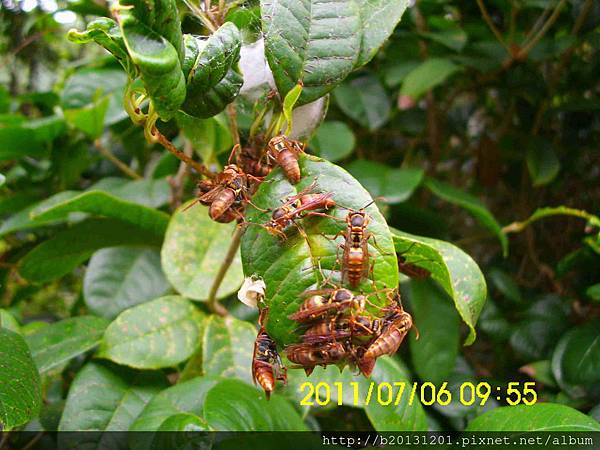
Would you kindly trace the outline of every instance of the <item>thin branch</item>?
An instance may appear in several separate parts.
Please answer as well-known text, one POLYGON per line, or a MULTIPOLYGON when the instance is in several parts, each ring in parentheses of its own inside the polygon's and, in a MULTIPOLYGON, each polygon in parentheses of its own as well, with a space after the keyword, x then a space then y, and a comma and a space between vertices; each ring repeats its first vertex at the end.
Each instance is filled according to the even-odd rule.
POLYGON ((217 295, 218 290, 238 250, 244 230, 242 226, 238 226, 233 234, 231 242, 222 264, 212 284, 207 302, 207 306, 209 310, 219 315, 224 316, 228 315, 228 311, 218 302, 217 295))
POLYGON ((538 210, 528 218, 526 220, 519 222, 514 222, 502 228, 501 230, 504 234, 521 232, 532 223, 546 217, 561 215, 573 216, 576 217, 581 218, 587 221, 593 226, 600 227, 600 218, 583 210, 565 207, 548 207, 546 208, 542 208, 538 210))
POLYGON ((509 47, 504 40, 500 32, 493 22, 493 21, 485 5, 482 0, 477 0, 477 3, 482 14, 484 20, 493 33, 497 39, 510 55, 511 52, 509 47))
POLYGON ((567 0, 561 0, 557 5, 551 16, 548 19, 537 34, 526 43, 519 52, 519 59, 526 57, 533 48, 546 33, 559 17, 561 11, 567 0))
POLYGON ((99 138, 94 141, 94 145, 101 155, 102 155, 111 162, 121 171, 128 176, 134 179, 142 179, 144 178, 129 167, 129 166, 117 158, 109 149, 102 145, 99 138))
MULTIPOLYGON (((189 165, 182 161, 181 161, 176 174, 174 177, 169 177, 169 183, 171 187, 171 207, 174 211, 182 202, 185 180, 185 179, 189 172, 189 165)), ((184 146, 184 154, 191 157, 193 150, 191 142, 186 138, 184 146)))
POLYGON ((192 159, 191 156, 186 155, 184 152, 176 148, 172 142, 167 138, 155 127, 152 132, 154 139, 170 152, 179 159, 187 164, 196 170, 197 172, 210 178, 214 178, 214 174, 204 165, 192 159))

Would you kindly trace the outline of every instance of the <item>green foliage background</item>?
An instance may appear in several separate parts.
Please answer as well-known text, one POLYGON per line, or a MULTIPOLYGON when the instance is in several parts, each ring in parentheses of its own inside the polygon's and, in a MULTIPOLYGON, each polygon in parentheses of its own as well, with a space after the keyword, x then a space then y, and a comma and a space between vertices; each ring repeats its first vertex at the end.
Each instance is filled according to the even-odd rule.
MULTIPOLYGON (((0 409, 0 428, 36 430, 308 430, 597 430, 600 415, 600 247, 598 208, 600 204, 600 83, 600 5, 592 0, 494 0, 471 2, 420 0, 406 8, 404 1, 337 2, 336 16, 342 24, 327 35, 336 45, 321 46, 319 32, 329 10, 314 10, 313 22, 291 21, 286 13, 312 1, 225 2, 229 9, 220 28, 194 4, 156 0, 154 14, 139 15, 140 8, 113 10, 121 26, 112 21, 108 3, 83 0, 28 6, 24 3, 2 0, 0 14, 0 254, 0 362, 0 409), (282 98, 300 79, 304 84, 297 106, 327 95, 327 116, 309 138, 308 152, 342 166, 375 197, 383 197, 380 208, 391 229, 395 249, 402 259, 432 272, 427 282, 401 276, 403 300, 422 336, 411 335, 397 356, 379 359, 372 380, 431 382, 452 392, 455 400, 447 406, 400 403, 394 407, 352 402, 351 393, 344 392, 344 406, 301 407, 299 386, 306 380, 302 371, 291 371, 289 386, 279 389, 268 404, 252 384, 250 367, 257 312, 239 303, 235 294, 243 279, 242 257, 237 252, 218 292, 212 289, 235 227, 211 222, 202 205, 183 212, 185 200, 193 198, 195 177, 164 148, 147 140, 141 120, 122 97, 144 90, 151 99, 159 131, 212 169, 221 168, 235 139, 224 107, 234 100, 241 139, 248 138, 261 104, 241 95, 240 54, 261 36, 261 7, 266 55, 282 98), (461 383, 487 381, 502 396, 466 407, 457 401, 461 383), (504 395, 509 382, 533 382, 539 400, 535 406, 508 406, 504 395), (210 298, 218 299, 230 314, 221 318, 210 298), (212 34, 208 41, 192 36, 212 34)), ((331 367, 314 371, 310 381, 356 381, 366 393, 366 380, 331 367)), ((245 270, 253 269, 260 250, 243 254, 245 270)), ((274 184, 263 189, 259 197, 268 199, 274 184)))

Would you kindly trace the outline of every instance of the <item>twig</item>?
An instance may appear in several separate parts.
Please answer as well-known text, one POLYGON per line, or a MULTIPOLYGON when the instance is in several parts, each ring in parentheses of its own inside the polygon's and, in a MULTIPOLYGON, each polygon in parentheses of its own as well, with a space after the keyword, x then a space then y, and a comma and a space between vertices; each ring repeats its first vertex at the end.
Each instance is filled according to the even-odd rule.
POLYGON ((501 230, 504 234, 521 232, 521 231, 534 222, 546 217, 558 215, 564 215, 578 217, 587 220, 592 226, 600 227, 600 218, 583 210, 565 207, 549 207, 547 208, 542 208, 538 210, 528 218, 526 220, 519 222, 514 222, 502 228, 501 230))
POLYGON ((555 9, 552 14, 536 35, 532 38, 526 43, 524 45, 519 52, 517 59, 521 59, 525 58, 528 54, 539 41, 546 33, 549 29, 555 22, 558 18, 563 7, 567 0, 561 0, 557 5, 555 9))
MULTIPOLYGON (((171 207, 174 211, 182 202, 184 187, 184 181, 189 172, 189 166, 183 161, 181 161, 176 174, 174 177, 169 177, 169 183, 171 187, 171 207)), ((193 150, 191 142, 186 138, 183 152, 189 157, 191 157, 193 150)))
POLYGON ((212 284, 207 302, 207 306, 209 310, 219 315, 224 316, 228 315, 228 311, 218 302, 217 295, 218 290, 233 260, 240 245, 241 239, 244 230, 242 226, 237 226, 222 264, 212 284))
POLYGON ((102 144, 99 138, 94 141, 94 145, 99 152, 101 154, 107 159, 112 162, 115 166, 125 174, 130 177, 134 179, 143 179, 143 177, 130 168, 130 167, 117 158, 109 149, 102 145, 102 144))
POLYGON ((504 40, 500 32, 495 25, 489 13, 482 0, 477 0, 477 3, 482 14, 484 20, 493 33, 497 39, 510 55, 511 52, 509 47, 504 40))
POLYGON ((187 164, 196 170, 197 172, 210 178, 214 178, 214 174, 204 165, 192 159, 191 156, 186 155, 184 152, 176 148, 172 142, 167 138, 155 127, 153 130, 153 136, 156 140, 159 143, 170 152, 179 159, 187 164))

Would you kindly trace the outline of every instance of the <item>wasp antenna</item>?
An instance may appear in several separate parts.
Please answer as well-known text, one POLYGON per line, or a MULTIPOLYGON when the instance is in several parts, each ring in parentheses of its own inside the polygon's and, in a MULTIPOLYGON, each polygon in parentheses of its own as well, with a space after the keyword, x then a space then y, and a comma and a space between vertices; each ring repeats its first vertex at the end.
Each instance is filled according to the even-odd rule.
POLYGON ((232 163, 232 159, 236 153, 238 151, 241 149, 241 145, 239 144, 235 144, 232 149, 229 156, 228 160, 228 164, 230 164, 232 163))
POLYGON ((185 212, 194 206, 198 203, 200 202, 198 201, 200 200, 196 199, 182 210, 182 212, 185 212))

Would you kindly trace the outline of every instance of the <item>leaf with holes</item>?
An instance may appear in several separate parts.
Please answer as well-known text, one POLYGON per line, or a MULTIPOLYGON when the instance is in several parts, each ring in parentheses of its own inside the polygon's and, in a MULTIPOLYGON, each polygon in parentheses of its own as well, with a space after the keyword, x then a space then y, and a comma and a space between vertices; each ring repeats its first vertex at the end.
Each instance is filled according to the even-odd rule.
POLYGON ((182 106, 182 110, 189 115, 200 118, 209 118, 219 113, 230 103, 234 100, 241 88, 243 79, 237 65, 240 57, 241 39, 240 32, 232 22, 227 22, 205 41, 193 35, 184 35, 185 51, 185 56, 182 68, 187 81, 187 94, 186 99, 182 106))
MULTIPOLYGON (((211 220, 208 214, 207 207, 197 204, 188 209, 191 203, 187 202, 173 214, 166 233, 161 255, 163 269, 167 278, 179 293, 191 299, 198 300, 207 300, 214 280, 217 275, 229 246, 236 227, 236 223, 221 224, 211 220)), ((224 297, 236 291, 243 281, 241 259, 238 251, 217 292, 218 299, 224 297)))
POLYGON ((447 242, 413 235, 392 228, 394 243, 396 251, 405 263, 414 265, 431 272, 431 276, 446 292, 453 300, 456 308, 464 322, 468 325, 470 332, 464 345, 472 344, 476 338, 475 325, 485 302, 487 294, 487 289, 484 277, 479 268, 472 258, 457 247, 447 242))
POLYGON ((223 318, 212 314, 206 321, 202 347, 203 370, 206 375, 238 378, 252 384, 251 368, 254 342, 257 332, 254 326, 246 322, 238 320, 230 316, 223 318))
POLYGON ((198 345, 203 314, 189 301, 179 296, 166 296, 132 308, 123 312, 108 326, 101 344, 98 356, 109 359, 115 362, 132 367, 146 369, 154 369, 166 367, 172 367, 184 361, 190 357, 198 345))
POLYGON ((30 335, 26 339, 40 373, 45 372, 64 363, 77 356, 96 347, 100 342, 108 323, 105 319, 93 316, 82 316, 69 318, 49 325, 30 335))
MULTIPOLYGON (((358 210, 364 207, 371 219, 368 231, 376 238, 377 246, 370 239, 368 251, 372 254, 373 278, 378 289, 397 287, 399 279, 395 254, 390 231, 383 217, 365 189, 346 171, 326 161, 305 155, 299 161, 303 177, 298 185, 291 185, 278 168, 272 172, 253 197, 253 202, 263 209, 279 207, 283 198, 295 194, 308 186, 316 179, 318 183, 317 191, 333 193, 333 199, 340 205, 327 213, 336 218, 309 216, 296 223, 309 236, 307 241, 295 226, 288 227, 286 240, 272 236, 259 226, 249 226, 242 239, 242 259, 246 276, 254 274, 261 276, 266 282, 266 302, 269 307, 268 332, 281 346, 291 343, 299 339, 297 323, 289 319, 288 315, 296 312, 303 301, 301 294, 308 289, 314 289, 323 278, 317 264, 320 264, 324 272, 335 270, 332 274, 332 282, 339 283, 339 270, 336 260, 341 253, 338 249, 341 239, 331 240, 337 233, 346 229, 345 219, 348 213, 347 208, 358 210)), ((247 211, 247 221, 254 224, 266 224, 271 216, 271 211, 263 212, 251 207, 247 211)), ((364 280, 357 290, 367 293, 374 291, 372 279, 364 280)), ((385 295, 381 293, 369 297, 371 302, 380 305, 387 302, 385 295)), ((376 313, 381 311, 371 306, 370 310, 376 313)))
POLYGON ((304 85, 302 93, 298 101, 298 106, 311 102, 328 93, 352 71, 358 60, 361 49, 361 21, 359 8, 354 0, 331 1, 303 0, 261 0, 262 27, 265 41, 265 53, 279 92, 282 98, 300 82, 304 85))

